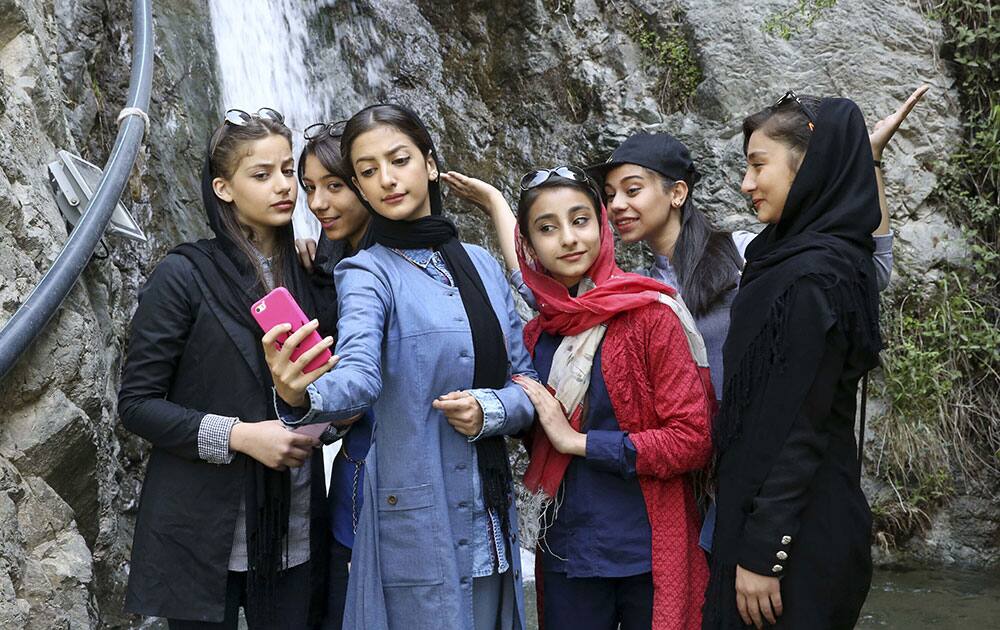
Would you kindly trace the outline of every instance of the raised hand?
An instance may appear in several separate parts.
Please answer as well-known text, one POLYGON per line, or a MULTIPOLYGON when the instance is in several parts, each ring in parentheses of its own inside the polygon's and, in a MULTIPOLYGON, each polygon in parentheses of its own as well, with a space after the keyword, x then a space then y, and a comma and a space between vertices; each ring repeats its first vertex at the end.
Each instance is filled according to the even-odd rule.
POLYGON ((873 158, 877 160, 881 159, 885 148, 902 123, 928 90, 930 86, 925 84, 921 86, 894 112, 888 116, 876 122, 869 136, 872 149, 873 158))
POLYGON ((488 214, 492 214, 494 210, 506 209, 510 213, 509 206, 498 189, 485 181, 471 177, 455 171, 449 171, 441 175, 441 179, 447 184, 451 190, 461 198, 475 205, 488 214))
POLYGON ((518 261, 515 249, 515 239, 516 221, 510 206, 500 191, 489 183, 454 171, 441 174, 441 179, 461 198, 479 207, 491 220, 495 229, 506 268, 510 271, 518 269, 518 261))

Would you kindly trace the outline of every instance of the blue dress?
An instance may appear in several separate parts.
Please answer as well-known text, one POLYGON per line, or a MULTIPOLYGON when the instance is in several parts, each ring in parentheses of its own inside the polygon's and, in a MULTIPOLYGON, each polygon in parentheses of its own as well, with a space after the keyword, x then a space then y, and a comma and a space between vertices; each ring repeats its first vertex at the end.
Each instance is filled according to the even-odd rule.
MULTIPOLYGON (((378 244, 340 263, 335 272, 341 318, 336 352, 342 359, 335 369, 309 387, 310 410, 300 418, 282 414, 287 423, 344 419, 372 407, 376 423, 366 465, 363 504, 355 540, 343 628, 361 630, 473 629, 474 551, 479 541, 491 535, 475 525, 485 521, 475 468, 475 443, 453 429, 431 403, 438 395, 472 388, 474 361, 471 332, 458 289, 438 281, 399 254, 378 244)), ((509 373, 537 378, 523 343, 521 322, 503 272, 493 257, 480 247, 464 245, 482 280, 507 343, 509 373)), ((482 436, 518 434, 530 428, 535 412, 524 391, 509 379, 503 388, 490 390, 504 410, 501 419, 486 425, 482 436)), ((513 526, 506 542, 516 601, 515 629, 525 628, 517 529, 513 526)), ((518 523, 513 503, 509 515, 511 523, 518 523)))

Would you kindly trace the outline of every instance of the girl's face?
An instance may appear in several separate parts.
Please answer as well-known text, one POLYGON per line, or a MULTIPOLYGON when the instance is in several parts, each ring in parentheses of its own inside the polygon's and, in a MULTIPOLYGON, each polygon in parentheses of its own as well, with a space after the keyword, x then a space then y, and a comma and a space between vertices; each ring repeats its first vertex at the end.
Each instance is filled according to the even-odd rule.
POLYGON ((611 219, 623 241, 631 243, 654 238, 663 231, 671 218, 671 214, 677 212, 687 196, 687 186, 681 182, 665 190, 662 177, 646 168, 633 164, 623 164, 607 172, 604 188, 606 203, 611 219))
POLYGON ((591 196, 577 189, 564 186, 555 186, 541 190, 528 211, 528 239, 531 252, 554 279, 567 287, 573 287, 584 277, 598 257, 600 249, 600 225, 591 196))
POLYGON ((238 221, 260 236, 287 225, 291 221, 297 195, 297 189, 291 145, 283 136, 273 134, 249 143, 231 178, 216 177, 212 183, 216 195, 222 200, 232 204, 238 221))
POLYGON ((326 169, 316 155, 307 155, 303 172, 303 187, 307 195, 308 206, 319 221, 327 238, 334 241, 346 239, 354 249, 366 229, 369 219, 368 212, 361 201, 342 179, 326 169))
POLYGON ((438 169, 432 156, 424 156, 410 137, 392 126, 381 125, 359 135, 353 142, 351 151, 356 184, 364 197, 380 215, 393 220, 411 221, 429 215, 431 211, 428 189, 429 181, 438 179, 438 169))
POLYGON ((789 190, 803 159, 783 144, 772 139, 759 129, 751 134, 747 147, 747 170, 740 189, 750 196, 755 208, 758 220, 764 223, 775 224, 780 221, 789 190))

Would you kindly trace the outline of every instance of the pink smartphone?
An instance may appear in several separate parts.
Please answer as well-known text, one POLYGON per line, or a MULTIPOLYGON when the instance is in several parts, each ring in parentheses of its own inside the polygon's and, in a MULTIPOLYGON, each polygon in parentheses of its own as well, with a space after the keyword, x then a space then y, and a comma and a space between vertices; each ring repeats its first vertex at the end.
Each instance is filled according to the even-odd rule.
MULTIPOLYGON (((275 344, 279 350, 290 335, 309 322, 308 319, 290 293, 283 287, 278 287, 251 306, 251 311, 254 318, 265 332, 278 325, 288 323, 292 326, 290 332, 280 335, 275 344)), ((322 338, 317 331, 313 331, 294 350, 291 355, 291 360, 296 360, 306 351, 322 341, 322 338)), ((324 365, 333 355, 327 348, 316 357, 304 368, 303 372, 308 373, 324 365)))

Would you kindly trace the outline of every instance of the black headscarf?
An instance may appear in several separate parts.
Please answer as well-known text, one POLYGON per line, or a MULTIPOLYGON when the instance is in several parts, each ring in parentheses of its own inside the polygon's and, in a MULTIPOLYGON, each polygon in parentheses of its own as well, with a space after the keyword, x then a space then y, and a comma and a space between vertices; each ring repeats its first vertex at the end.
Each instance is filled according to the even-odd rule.
MULTIPOLYGON (((507 379, 508 355, 501 327, 479 273, 459 239, 457 228, 451 220, 444 216, 440 179, 429 181, 430 215, 411 221, 392 220, 378 214, 370 204, 365 203, 372 215, 372 239, 385 247, 404 249, 437 248, 441 253, 459 291, 470 325, 474 351, 474 367, 473 388, 503 388, 507 379)), ((485 505, 500 516, 505 534, 509 532, 510 491, 512 480, 504 437, 497 436, 478 439, 475 443, 485 505)), ((430 154, 434 159, 440 172, 444 168, 441 159, 432 143, 430 154)), ((419 117, 409 109, 396 105, 403 109, 427 131, 419 117)))
MULTIPOLYGON (((741 435, 744 415, 761 393, 769 370, 781 367, 780 349, 784 343, 794 345, 798 328, 788 308, 797 281, 808 276, 821 280, 834 319, 847 336, 861 365, 870 369, 876 365, 881 344, 878 328, 878 300, 872 256, 874 249, 872 233, 879 224, 880 215, 870 143, 863 117, 855 102, 845 99, 823 99, 819 105, 814 131, 802 163, 788 193, 780 221, 764 229, 747 247, 745 266, 738 293, 732 306, 732 324, 724 348, 725 380, 722 405, 714 426, 714 446, 723 452, 741 435)), ((787 433, 782 427, 773 427, 775 434, 787 433)), ((810 383, 802 382, 801 391, 808 391, 810 383)))
MULTIPOLYGON (((321 231, 316 246, 315 256, 312 270, 309 276, 316 299, 316 316, 321 322, 326 321, 334 323, 338 321, 338 305, 336 285, 334 279, 334 271, 338 263, 345 258, 352 256, 359 251, 368 248, 374 241, 372 235, 373 229, 370 221, 367 228, 359 241, 356 249, 352 250, 349 242, 345 239, 332 241, 321 231)), ((325 334, 336 335, 335 323, 334 327, 325 334)), ((348 184, 349 188, 357 194, 356 190, 352 184, 348 184)))
MULTIPOLYGON (((291 499, 289 471, 274 471, 250 457, 246 457, 245 487, 248 570, 248 605, 260 618, 269 619, 274 611, 276 577, 281 570, 287 543, 291 499)), ((219 203, 212 186, 210 155, 207 151, 202 173, 202 198, 208 221, 215 238, 180 245, 172 251, 189 258, 212 293, 212 304, 221 309, 223 318, 245 329, 258 341, 263 333, 251 314, 251 306, 269 291, 258 278, 253 264, 232 238, 224 224, 219 203)), ((327 510, 322 507, 325 496, 323 458, 310 457, 311 474, 310 527, 310 619, 318 619, 325 607, 327 510)), ((282 278, 274 278, 275 285, 282 280, 306 315, 319 318, 321 335, 332 334, 336 326, 335 294, 319 291, 298 263, 290 230, 277 239, 276 247, 282 249, 287 266, 281 270, 282 278), (335 302, 332 312, 329 305, 331 299, 335 302)), ((269 392, 273 385, 261 345, 256 342, 249 360, 261 387, 269 392)), ((245 423, 277 419, 273 405, 265 405, 254 417, 241 418, 245 423)))

